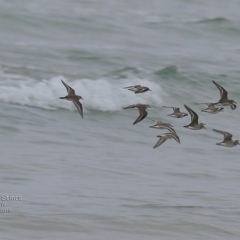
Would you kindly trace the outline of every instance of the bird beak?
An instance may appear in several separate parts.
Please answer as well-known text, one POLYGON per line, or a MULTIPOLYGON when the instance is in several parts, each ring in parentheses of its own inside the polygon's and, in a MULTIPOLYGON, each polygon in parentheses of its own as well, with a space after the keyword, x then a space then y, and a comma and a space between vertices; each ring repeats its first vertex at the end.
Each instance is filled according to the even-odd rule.
POLYGON ((234 101, 233 103, 237 104, 238 103, 234 101))

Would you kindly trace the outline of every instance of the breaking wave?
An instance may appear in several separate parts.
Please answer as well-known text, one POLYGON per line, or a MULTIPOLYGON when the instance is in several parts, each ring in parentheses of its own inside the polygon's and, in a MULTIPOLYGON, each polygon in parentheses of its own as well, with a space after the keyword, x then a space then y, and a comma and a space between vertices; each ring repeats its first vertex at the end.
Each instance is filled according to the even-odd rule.
POLYGON ((136 78, 130 79, 123 79, 113 80, 106 78, 94 80, 90 79, 80 79, 71 81, 61 76, 59 76, 46 80, 37 81, 32 79, 12 78, 4 79, 0 80, 0 102, 35 107, 52 110, 63 109, 76 110, 73 104, 69 104, 68 101, 61 100, 58 98, 66 95, 66 90, 60 80, 62 79, 73 88, 74 88, 77 94, 82 96, 84 100, 82 101, 84 109, 103 111, 117 111, 128 105, 138 103, 146 103, 153 106, 159 106, 162 102, 161 96, 163 92, 159 83, 145 79, 136 78), (123 87, 138 84, 150 87, 153 91, 142 94, 136 94, 123 88, 123 87))

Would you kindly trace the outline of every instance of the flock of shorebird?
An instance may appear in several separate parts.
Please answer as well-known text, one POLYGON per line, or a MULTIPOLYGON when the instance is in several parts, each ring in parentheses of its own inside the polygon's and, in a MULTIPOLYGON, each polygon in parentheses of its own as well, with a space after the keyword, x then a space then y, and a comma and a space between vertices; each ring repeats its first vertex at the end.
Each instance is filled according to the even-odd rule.
MULTIPOLYGON (((223 111, 225 106, 230 106, 232 110, 237 108, 235 100, 228 100, 228 92, 224 88, 214 81, 211 81, 216 85, 220 92, 220 100, 215 103, 194 103, 197 104, 206 104, 207 108, 200 111, 212 114, 216 114, 223 111)), ((180 143, 180 139, 173 127, 170 123, 165 123, 161 121, 157 121, 150 118, 148 118, 156 123, 149 128, 162 129, 167 129, 169 132, 156 136, 160 138, 153 148, 157 147, 164 143, 168 139, 173 139, 179 143, 180 143)), ((63 84, 66 88, 68 94, 64 97, 60 97, 60 99, 65 99, 73 102, 83 119, 83 110, 81 102, 78 100, 83 99, 81 96, 75 94, 75 90, 73 89, 62 80, 61 80, 63 84)), ((190 108, 186 105, 184 105, 191 117, 191 123, 183 127, 193 130, 199 130, 205 128, 204 123, 198 123, 198 115, 190 108)), ((133 126, 146 118, 148 114, 146 110, 148 108, 152 108, 147 104, 138 104, 134 104, 122 109, 137 109, 140 115, 138 117, 133 123, 133 126)), ((216 144, 220 146, 229 147, 233 147, 237 145, 240 145, 239 140, 232 140, 232 134, 224 131, 213 129, 213 131, 223 134, 224 138, 222 142, 216 144)), ((172 108, 174 112, 166 116, 177 118, 181 118, 187 116, 188 114, 180 111, 180 108, 176 107, 162 106, 165 108, 172 108)), ((143 93, 151 90, 147 87, 139 85, 136 85, 123 88, 136 93, 143 93)))

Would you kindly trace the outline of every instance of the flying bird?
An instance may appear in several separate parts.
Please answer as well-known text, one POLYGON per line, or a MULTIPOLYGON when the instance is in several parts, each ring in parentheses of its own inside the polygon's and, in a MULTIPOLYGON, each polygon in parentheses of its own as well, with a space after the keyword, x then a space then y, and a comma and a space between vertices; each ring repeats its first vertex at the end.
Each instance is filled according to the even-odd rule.
MULTIPOLYGON (((155 121, 155 122, 156 123, 148 128, 153 128, 162 130, 163 129, 167 129, 168 131, 176 134, 175 130, 171 127, 174 127, 169 123, 165 123, 160 121, 152 120, 155 121)), ((153 119, 148 118, 151 120, 153 119)))
POLYGON ((60 97, 60 99, 63 99, 68 100, 73 102, 77 109, 79 113, 82 117, 83 119, 83 110, 82 105, 79 100, 82 99, 84 99, 80 96, 75 94, 75 90, 68 85, 62 80, 61 80, 63 84, 66 88, 68 94, 64 97, 60 97))
POLYGON ((183 126, 192 130, 199 130, 206 127, 204 125, 206 124, 200 123, 198 123, 198 116, 192 109, 185 105, 184 105, 185 107, 188 111, 191 116, 191 123, 189 125, 183 126))
POLYGON ((176 118, 181 118, 186 116, 189 114, 182 112, 180 112, 180 108, 176 107, 174 107, 162 106, 165 108, 172 108, 173 109, 173 113, 172 113, 168 115, 166 116, 168 116, 176 118))
POLYGON ((236 103, 234 100, 229 100, 228 97, 228 92, 221 86, 213 80, 212 82, 216 85, 220 92, 220 100, 216 103, 214 103, 214 105, 219 106, 230 106, 232 110, 235 110, 237 108, 236 103))
POLYGON ((216 114, 220 112, 223 112, 224 108, 222 107, 216 107, 214 103, 194 103, 197 105, 202 104, 206 104, 207 106, 207 108, 200 111, 205 112, 212 114, 216 114))
POLYGON ((147 87, 139 85, 133 85, 135 86, 124 87, 124 89, 127 89, 134 92, 136 93, 134 94, 141 93, 148 91, 152 91, 147 87))
POLYGON ((170 133, 166 133, 156 136, 160 138, 159 139, 158 141, 153 148, 156 148, 161 145, 168 139, 173 139, 179 143, 180 143, 180 139, 179 139, 178 135, 175 134, 177 133, 169 132, 170 133))
POLYGON ((138 110, 140 114, 138 118, 137 118, 133 124, 134 125, 143 120, 148 114, 146 110, 148 108, 152 108, 149 105, 145 104, 135 104, 124 108, 122 109, 128 109, 133 108, 131 109, 136 109, 138 110))
POLYGON ((214 129, 213 130, 213 131, 220 133, 224 135, 224 140, 222 142, 218 143, 215 144, 217 145, 227 147, 233 147, 237 145, 240 145, 239 142, 239 140, 237 140, 233 141, 232 138, 232 134, 231 134, 227 132, 222 131, 214 129))

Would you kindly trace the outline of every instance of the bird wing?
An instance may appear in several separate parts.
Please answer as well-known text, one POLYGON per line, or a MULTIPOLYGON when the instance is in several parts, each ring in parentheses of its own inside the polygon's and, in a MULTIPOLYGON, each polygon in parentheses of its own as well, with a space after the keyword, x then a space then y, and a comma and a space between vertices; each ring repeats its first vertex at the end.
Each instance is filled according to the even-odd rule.
POLYGON ((224 135, 224 141, 231 141, 232 139, 232 134, 231 134, 227 132, 215 129, 212 130, 219 133, 220 133, 224 135))
POLYGON ((141 86, 136 88, 138 89, 135 91, 135 95, 137 93, 141 93, 146 91, 149 89, 147 87, 143 87, 141 86))
POLYGON ((144 109, 146 108, 138 108, 140 114, 138 118, 137 118, 133 124, 134 126, 136 124, 145 118, 148 114, 146 110, 144 109))
POLYGON ((227 100, 229 98, 227 97, 228 93, 225 89, 213 80, 212 82, 216 85, 220 92, 220 100, 219 101, 227 100))
POLYGON ((71 99, 72 103, 73 102, 77 109, 79 113, 82 117, 83 119, 83 110, 82 105, 79 100, 71 99))
POLYGON ((176 132, 172 127, 166 126, 166 129, 170 132, 176 134, 176 132))
POLYGON ((124 87, 124 89, 129 89, 141 87, 141 85, 134 85, 132 86, 124 87))
POLYGON ((214 103, 207 103, 208 108, 215 108, 215 107, 214 103))
POLYGON ((180 140, 179 136, 175 133, 171 135, 173 136, 173 137, 180 145, 180 140))
POLYGON ((129 106, 128 106, 122 109, 127 109, 136 107, 136 104, 134 104, 129 106))
POLYGON ((62 80, 61 80, 64 86, 65 86, 68 93, 69 94, 75 94, 75 90, 73 89, 62 80))
POLYGON ((197 124, 198 124, 198 115, 195 113, 197 112, 195 112, 190 108, 186 105, 184 105, 186 109, 187 109, 191 116, 191 121, 190 125, 197 124))
POLYGON ((232 110, 236 109, 237 108, 236 104, 232 103, 230 106, 232 110))
POLYGON ((175 107, 174 109, 173 107, 174 113, 179 113, 180 112, 180 108, 175 107))
POLYGON ((162 144, 167 140, 165 137, 160 136, 159 140, 157 142, 153 148, 156 148, 162 144))

